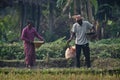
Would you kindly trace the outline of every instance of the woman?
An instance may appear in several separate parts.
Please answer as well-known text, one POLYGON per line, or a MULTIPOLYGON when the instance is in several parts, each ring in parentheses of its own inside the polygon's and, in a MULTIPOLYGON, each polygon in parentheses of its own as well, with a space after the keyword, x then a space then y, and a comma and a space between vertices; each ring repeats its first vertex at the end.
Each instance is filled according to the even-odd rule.
POLYGON ((35 56, 35 47, 33 43, 35 37, 36 37, 41 40, 44 41, 43 37, 39 35, 33 26, 33 25, 32 21, 29 21, 28 20, 27 25, 22 31, 21 39, 24 41, 24 49, 25 57, 25 61, 26 67, 30 67, 29 68, 33 66, 35 62, 36 57, 35 56))

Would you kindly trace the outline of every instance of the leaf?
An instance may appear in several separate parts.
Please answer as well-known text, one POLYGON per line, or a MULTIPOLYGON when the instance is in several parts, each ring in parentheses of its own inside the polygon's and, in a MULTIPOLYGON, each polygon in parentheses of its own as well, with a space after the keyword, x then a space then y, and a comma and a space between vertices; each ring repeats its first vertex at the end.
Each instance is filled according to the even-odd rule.
POLYGON ((94 6, 95 10, 95 15, 97 13, 98 9, 98 4, 97 0, 90 0, 92 5, 94 6))

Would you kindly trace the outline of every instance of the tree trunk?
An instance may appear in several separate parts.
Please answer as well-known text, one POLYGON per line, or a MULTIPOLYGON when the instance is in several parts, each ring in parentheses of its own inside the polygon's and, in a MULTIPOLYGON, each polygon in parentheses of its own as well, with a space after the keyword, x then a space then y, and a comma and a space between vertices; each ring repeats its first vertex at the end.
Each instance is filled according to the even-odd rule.
POLYGON ((25 1, 24 6, 24 18, 23 27, 25 25, 27 20, 27 15, 28 5, 25 1))
POLYGON ((76 0, 76 8, 77 6, 76 10, 77 14, 81 14, 81 0, 76 0))
POLYGON ((36 26, 35 21, 36 23, 35 19, 36 13, 35 15, 36 10, 36 6, 33 2, 32 7, 32 8, 31 12, 32 10, 32 16, 31 14, 33 22, 36 28, 36 26))
POLYGON ((26 9, 25 2, 23 0, 21 3, 21 20, 20 24, 21 28, 21 33, 22 31, 23 27, 24 29, 25 21, 26 13, 26 9))
POLYGON ((82 0, 80 0, 80 14, 83 15, 83 9, 82 0))
POLYGON ((87 10, 88 19, 91 23, 92 22, 94 21, 92 13, 92 6, 90 2, 90 0, 86 0, 86 4, 87 10))
MULTIPOLYGON (((53 18, 53 0, 49 0, 49 33, 51 34, 49 34, 52 39, 53 33, 53 21, 54 23, 53 18)), ((51 39, 50 38, 50 40, 51 40, 51 39)))
POLYGON ((85 0, 81 0, 81 14, 86 20, 87 18, 87 12, 86 5, 86 1, 85 0))
POLYGON ((67 2, 62 11, 64 13, 68 10, 69 10, 70 5, 73 0, 67 0, 67 2))
POLYGON ((39 32, 40 21, 41 13, 41 8, 39 4, 37 7, 37 31, 39 32))
POLYGON ((104 38, 105 38, 105 28, 107 24, 107 20, 105 20, 102 22, 101 33, 101 37, 104 38))
POLYGON ((76 0, 72 0, 74 1, 74 14, 77 14, 77 1, 76 0))

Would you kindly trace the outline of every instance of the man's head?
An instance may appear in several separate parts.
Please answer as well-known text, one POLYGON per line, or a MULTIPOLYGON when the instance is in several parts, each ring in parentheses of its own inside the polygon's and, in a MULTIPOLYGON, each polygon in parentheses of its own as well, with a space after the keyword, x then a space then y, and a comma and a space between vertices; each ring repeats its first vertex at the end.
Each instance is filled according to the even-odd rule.
POLYGON ((75 15, 71 17, 74 18, 81 26, 82 24, 83 17, 80 15, 75 15))
POLYGON ((71 17, 76 20, 76 21, 81 20, 84 18, 79 14, 80 15, 75 15, 71 17))

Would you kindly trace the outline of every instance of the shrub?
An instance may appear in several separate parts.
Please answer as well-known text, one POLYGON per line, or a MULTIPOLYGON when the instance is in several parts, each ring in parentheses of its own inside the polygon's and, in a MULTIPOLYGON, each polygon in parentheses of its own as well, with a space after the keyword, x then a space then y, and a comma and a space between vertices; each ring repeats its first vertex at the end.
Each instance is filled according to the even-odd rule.
POLYGON ((112 44, 119 44, 120 42, 120 38, 110 38, 112 39, 108 38, 110 39, 103 39, 96 42, 96 44, 109 44, 107 45, 112 44))
MULTIPOLYGON (((91 57, 95 56, 96 57, 100 57, 105 58, 109 57, 110 58, 120 58, 120 46, 119 39, 110 39, 112 40, 108 39, 107 40, 103 39, 105 40, 101 40, 93 43, 92 41, 90 44, 91 57), (115 41, 115 45, 114 43, 115 41)), ((53 42, 46 43, 41 46, 40 48, 36 49, 36 55, 37 59, 45 59, 50 57, 51 58, 61 58, 61 57, 63 58, 65 53, 66 47, 67 49, 66 44, 65 37, 61 38, 53 42)), ((0 46, 0 59, 24 59, 23 46, 23 44, 21 43, 11 43, 13 44, 7 43, 2 43, 1 41, 0 46)), ((72 41, 70 45, 72 45, 75 43, 73 42, 72 41)))
POLYGON ((12 43, 14 44, 6 43, 2 43, 4 44, 0 44, 0 59, 23 59, 24 55, 23 52, 23 48, 21 44, 19 43, 12 43))
POLYGON ((66 46, 66 41, 63 39, 66 37, 62 37, 64 38, 61 38, 53 42, 47 43, 46 43, 43 45, 38 49, 37 48, 36 54, 37 52, 37 58, 39 59, 43 59, 48 55, 53 58, 64 57, 65 50, 66 46))
POLYGON ((91 55, 94 56, 106 58, 106 57, 115 58, 120 58, 120 42, 119 38, 117 39, 105 39, 98 41, 94 43, 91 43, 90 45, 91 51, 91 55))
MULTIPOLYGON (((47 56, 49 56, 53 58, 63 57, 64 56, 65 46, 66 48, 66 43, 64 39, 66 37, 62 37, 64 38, 61 38, 53 42, 43 44, 39 49, 36 49, 36 55, 37 59, 43 59, 47 56)), ((24 59, 23 46, 21 43, 12 43, 14 44, 7 43, 3 43, 1 44, 0 45, 0 59, 24 59)))

